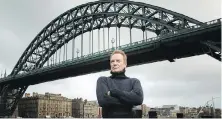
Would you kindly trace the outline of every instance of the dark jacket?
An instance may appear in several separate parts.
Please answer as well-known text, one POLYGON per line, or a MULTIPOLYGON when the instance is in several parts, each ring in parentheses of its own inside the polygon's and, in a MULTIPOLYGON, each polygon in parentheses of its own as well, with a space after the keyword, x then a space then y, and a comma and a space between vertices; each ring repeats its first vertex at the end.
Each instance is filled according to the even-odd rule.
POLYGON ((130 78, 123 75, 124 76, 112 77, 114 76, 108 77, 102 77, 98 78, 97 83, 96 91, 98 103, 102 108, 102 117, 105 118, 133 118, 134 112, 132 109, 134 106, 141 105, 143 102, 143 92, 140 81, 138 79, 134 78, 130 78), (111 95, 107 95, 107 93, 109 90, 111 95))

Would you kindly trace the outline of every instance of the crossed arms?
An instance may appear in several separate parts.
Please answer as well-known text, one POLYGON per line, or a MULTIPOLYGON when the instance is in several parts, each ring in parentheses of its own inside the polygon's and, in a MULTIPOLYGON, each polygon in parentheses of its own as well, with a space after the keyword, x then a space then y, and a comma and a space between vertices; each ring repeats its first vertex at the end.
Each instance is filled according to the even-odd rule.
POLYGON ((101 77, 97 80, 96 93, 98 102, 101 107, 105 106, 116 105, 130 105, 135 106, 133 105, 138 105, 142 104, 143 100, 143 92, 140 81, 137 79, 134 84, 133 87, 133 88, 130 92, 118 90, 119 89, 109 90, 108 88, 106 80, 106 77, 101 77), (110 95, 107 95, 107 92, 110 91, 110 95))

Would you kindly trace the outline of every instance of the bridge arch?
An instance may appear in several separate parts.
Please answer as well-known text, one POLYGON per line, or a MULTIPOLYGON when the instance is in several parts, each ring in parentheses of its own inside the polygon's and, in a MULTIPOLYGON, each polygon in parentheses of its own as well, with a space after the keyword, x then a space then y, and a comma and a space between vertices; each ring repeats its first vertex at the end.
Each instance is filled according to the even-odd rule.
POLYGON ((33 40, 26 49, 15 66, 10 75, 15 75, 22 71, 28 72, 32 70, 37 68, 41 68, 48 59, 60 48, 66 43, 72 39, 86 32, 105 27, 107 28, 112 27, 125 27, 141 29, 143 31, 147 30, 155 33, 158 35, 163 35, 167 33, 190 27, 192 25, 199 25, 204 24, 201 22, 181 14, 159 7, 151 5, 144 3, 125 0, 122 1, 118 0, 98 0, 100 1, 91 2, 77 6, 65 12, 50 22, 47 26, 42 29, 33 40))

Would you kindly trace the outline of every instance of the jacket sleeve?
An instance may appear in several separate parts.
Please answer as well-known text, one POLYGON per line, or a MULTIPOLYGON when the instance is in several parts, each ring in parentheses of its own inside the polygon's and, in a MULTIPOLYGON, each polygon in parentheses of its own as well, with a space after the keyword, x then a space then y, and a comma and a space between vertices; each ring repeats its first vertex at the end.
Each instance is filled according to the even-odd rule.
POLYGON ((96 92, 98 103, 101 107, 112 105, 124 105, 119 101, 120 100, 114 97, 108 96, 107 93, 109 90, 107 84, 105 80, 106 77, 100 77, 97 81, 96 92))
POLYGON ((143 91, 140 81, 137 79, 136 79, 133 85, 133 89, 130 92, 118 90, 118 89, 111 90, 111 96, 118 98, 122 101, 123 101, 128 104, 135 105, 141 105, 143 102, 144 97, 143 95, 143 91))

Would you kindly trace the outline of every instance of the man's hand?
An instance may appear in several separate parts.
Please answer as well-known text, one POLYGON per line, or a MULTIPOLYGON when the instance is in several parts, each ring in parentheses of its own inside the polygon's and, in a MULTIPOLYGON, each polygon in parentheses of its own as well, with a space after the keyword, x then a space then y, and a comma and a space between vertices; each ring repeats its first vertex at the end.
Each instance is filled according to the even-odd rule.
POLYGON ((114 89, 110 91, 110 95, 113 97, 118 97, 121 92, 121 91, 117 89, 114 89))
POLYGON ((110 96, 111 96, 110 92, 109 90, 106 94, 105 92, 105 95, 110 96))
POLYGON ((107 95, 110 96, 110 91, 109 92, 108 90, 107 95))

